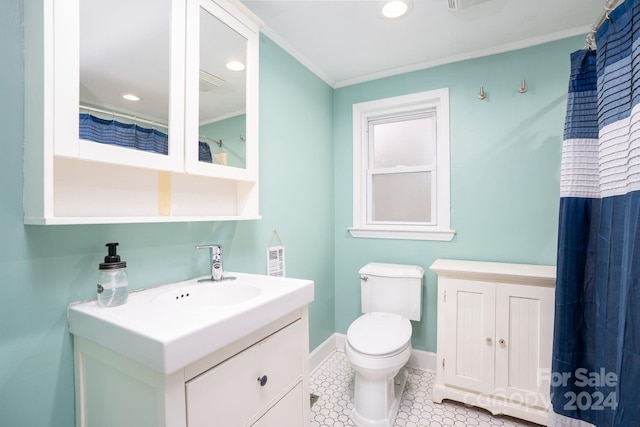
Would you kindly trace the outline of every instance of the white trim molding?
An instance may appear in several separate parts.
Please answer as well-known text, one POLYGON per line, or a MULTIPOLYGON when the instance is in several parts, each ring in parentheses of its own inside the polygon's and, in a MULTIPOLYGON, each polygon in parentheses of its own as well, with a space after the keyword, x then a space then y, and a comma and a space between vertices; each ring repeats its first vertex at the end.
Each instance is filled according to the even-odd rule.
POLYGON ((362 238, 375 238, 392 239, 415 240, 451 241, 456 234, 456 230, 439 230, 411 231, 401 230, 397 231, 387 230, 378 230, 367 228, 363 228, 349 227, 348 230, 353 237, 362 238))
POLYGON ((442 88, 434 90, 415 93, 353 104, 353 212, 352 227, 347 229, 353 237, 417 240, 451 241, 456 233, 450 226, 450 171, 449 88, 442 88), (369 129, 370 121, 389 116, 404 117, 421 111, 431 111, 436 120, 434 137, 435 141, 434 153, 435 161, 429 166, 433 168, 433 187, 431 191, 431 199, 432 211, 429 223, 413 223, 397 221, 384 224, 372 222, 368 210, 371 203, 371 190, 368 186, 367 176, 370 171, 370 146, 369 129))

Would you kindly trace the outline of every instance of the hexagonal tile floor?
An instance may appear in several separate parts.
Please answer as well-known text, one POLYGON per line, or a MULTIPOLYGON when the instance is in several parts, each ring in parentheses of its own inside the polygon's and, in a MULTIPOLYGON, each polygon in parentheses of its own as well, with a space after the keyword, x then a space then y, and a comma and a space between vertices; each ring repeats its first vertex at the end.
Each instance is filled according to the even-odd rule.
MULTIPOLYGON (((439 404, 432 401, 432 386, 436 376, 432 372, 409 369, 410 375, 395 422, 394 427, 439 427, 443 426, 466 427, 470 426, 487 427, 497 426, 506 427, 538 427, 538 425, 513 418, 500 416, 494 416, 485 410, 449 401, 439 404)), ((331 426, 336 427, 355 427, 349 416, 353 405, 354 373, 342 351, 337 351, 313 372, 310 381, 310 391, 318 397, 311 410, 311 427, 331 426)))

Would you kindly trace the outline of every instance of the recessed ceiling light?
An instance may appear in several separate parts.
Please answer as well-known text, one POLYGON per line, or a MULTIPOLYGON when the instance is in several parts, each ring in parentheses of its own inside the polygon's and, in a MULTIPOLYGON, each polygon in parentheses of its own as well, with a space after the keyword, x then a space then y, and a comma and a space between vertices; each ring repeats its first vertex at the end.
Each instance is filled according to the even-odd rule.
POLYGON ((239 61, 233 60, 229 61, 226 65, 227 69, 231 70, 232 71, 243 71, 245 68, 245 64, 239 61))
POLYGON ((142 98, 132 93, 124 93, 120 95, 126 100, 135 102, 143 100, 142 99, 142 98))
POLYGON ((408 10, 408 5, 405 1, 401 0, 393 0, 386 3, 382 9, 382 13, 385 17, 390 18, 397 18, 404 15, 408 10))

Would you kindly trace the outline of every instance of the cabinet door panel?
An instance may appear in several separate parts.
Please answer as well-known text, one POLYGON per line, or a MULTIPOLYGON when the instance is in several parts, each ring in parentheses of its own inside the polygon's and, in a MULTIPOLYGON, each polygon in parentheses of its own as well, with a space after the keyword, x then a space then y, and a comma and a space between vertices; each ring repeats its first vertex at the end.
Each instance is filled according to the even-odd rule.
POLYGON ((301 427, 307 425, 308 422, 304 420, 303 402, 302 387, 302 383, 298 383, 298 385, 293 389, 262 417, 255 423, 251 426, 258 427, 301 427))
POLYGON ((54 76, 55 109, 51 113, 54 124, 54 155, 118 165, 173 171, 184 171, 184 92, 183 88, 185 55, 185 0, 144 1, 132 2, 121 0, 110 2, 106 9, 102 0, 71 0, 63 2, 54 2, 56 35, 53 48, 56 69, 65 68, 54 76), (145 137, 139 139, 124 129, 134 124, 144 130, 136 135, 149 135, 153 130, 168 135, 168 154, 149 151, 151 145, 145 137), (90 114, 102 120, 122 123, 122 127, 109 130, 101 126, 83 135, 89 139, 80 139, 79 114, 90 114), (152 8, 154 12, 154 20, 138 20, 139 12, 152 8), (126 101, 120 95, 131 91, 141 97, 141 102, 126 101), (118 26, 107 25, 117 17, 118 26), (146 149, 132 148, 141 145, 146 149))
POLYGON ((468 389, 487 393, 493 391, 494 377, 494 333, 495 311, 495 289, 493 283, 445 278, 441 278, 446 284, 445 321, 451 334, 445 337, 445 364, 444 373, 445 383, 468 389))
POLYGON ((239 426, 244 424, 262 409, 280 397, 302 374, 302 363, 303 357, 301 344, 303 337, 302 321, 297 321, 291 325, 263 340, 192 380, 186 384, 188 427, 213 426, 239 426), (258 379, 267 376, 266 381, 262 386, 258 379))
POLYGON ((499 368, 496 372, 496 392, 512 400, 525 403, 529 406, 545 407, 548 402, 551 359, 554 308, 553 303, 554 289, 547 287, 498 284, 496 294, 496 340, 496 364, 499 368))

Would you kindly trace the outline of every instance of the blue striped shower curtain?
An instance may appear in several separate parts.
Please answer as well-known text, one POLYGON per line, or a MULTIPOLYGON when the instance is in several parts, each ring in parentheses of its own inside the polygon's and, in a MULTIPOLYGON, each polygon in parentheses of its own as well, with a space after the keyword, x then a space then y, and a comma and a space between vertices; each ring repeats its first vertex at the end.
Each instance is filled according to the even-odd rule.
POLYGON ((573 53, 562 159, 554 340, 552 365, 550 426, 640 427, 640 100, 640 0, 628 0, 613 11, 596 33, 597 51, 584 50, 573 53))

